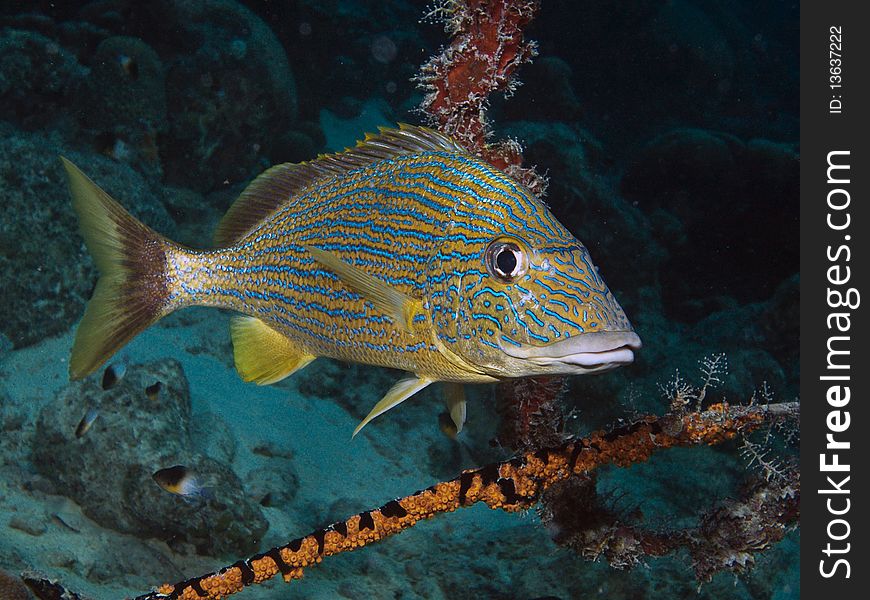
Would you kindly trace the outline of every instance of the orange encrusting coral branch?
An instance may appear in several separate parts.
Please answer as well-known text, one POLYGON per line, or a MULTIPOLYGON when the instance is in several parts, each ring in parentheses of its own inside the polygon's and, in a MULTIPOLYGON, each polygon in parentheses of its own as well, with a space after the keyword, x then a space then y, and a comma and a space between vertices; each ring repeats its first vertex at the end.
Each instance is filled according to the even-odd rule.
POLYGON ((249 585, 263 582, 280 573, 286 582, 301 578, 304 568, 317 564, 325 557, 362 547, 405 530, 421 520, 479 502, 510 512, 526 509, 535 503, 546 488, 571 476, 587 473, 607 463, 622 467, 645 461, 656 451, 677 446, 714 445, 775 420, 794 417, 800 412, 797 402, 763 406, 735 406, 717 404, 702 412, 648 417, 608 432, 598 431, 585 438, 573 440, 552 448, 530 452, 507 461, 464 472, 455 479, 437 484, 406 497, 391 501, 379 508, 359 514, 245 560, 241 560, 217 572, 174 584, 165 584, 153 592, 140 596, 135 600, 217 600, 240 591, 249 585))

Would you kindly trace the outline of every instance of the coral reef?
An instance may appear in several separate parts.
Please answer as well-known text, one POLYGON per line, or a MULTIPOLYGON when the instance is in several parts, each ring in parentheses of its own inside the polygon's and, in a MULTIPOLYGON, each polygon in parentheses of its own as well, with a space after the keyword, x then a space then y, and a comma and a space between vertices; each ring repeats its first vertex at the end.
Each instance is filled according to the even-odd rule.
POLYGON ((619 194, 614 179, 614 159, 605 143, 592 132, 577 122, 523 120, 505 122, 500 131, 524 145, 523 157, 527 164, 546 166, 549 184, 546 192, 551 209, 563 224, 588 246, 592 254, 607 273, 609 286, 619 291, 619 297, 627 296, 630 305, 640 286, 655 285, 660 277, 661 266, 667 257, 667 252, 659 238, 659 232, 651 226, 641 208, 619 194))
MULTIPOLYGON (((654 452, 677 446, 714 445, 772 423, 799 417, 798 403, 738 406, 714 404, 702 412, 686 412, 675 402, 674 411, 661 417, 647 417, 607 432, 598 431, 585 438, 572 440, 553 448, 538 449, 504 462, 465 472, 453 480, 436 484, 404 498, 393 500, 379 508, 361 513, 278 547, 237 562, 217 572, 173 584, 164 584, 153 592, 139 596, 137 600, 181 599, 190 600, 209 598, 217 600, 268 580, 280 573, 286 582, 301 578, 305 568, 318 564, 326 557, 359 548, 391 536, 435 515, 482 502, 490 508, 514 512, 526 509, 534 504, 545 489, 575 476, 583 476, 606 464, 624 467, 647 460, 654 452)), ((732 552, 750 553, 764 550, 769 542, 779 538, 786 527, 795 523, 798 517, 799 485, 795 480, 790 488, 782 488, 777 500, 766 503, 753 524, 734 528, 734 518, 739 512, 737 505, 712 513, 699 531, 710 535, 709 546, 700 541, 692 549, 711 548, 724 558, 701 563, 701 552, 694 558, 699 578, 719 569, 742 570, 750 560, 742 555, 731 561, 732 552), (766 535, 755 549, 748 541, 752 533, 766 535), (724 541, 732 533, 736 540, 724 541)), ((648 554, 659 555, 673 550, 678 544, 666 544, 656 547, 625 539, 618 542, 620 547, 630 546, 637 556, 648 554)), ((754 494, 747 502, 759 505, 759 494, 754 494)))
MULTIPOLYGON (((441 401, 435 388, 345 448, 325 450, 324 437, 367 412, 373 395, 396 375, 322 360, 280 387, 194 397, 194 416, 180 382, 158 397, 162 413, 149 412, 140 389, 100 390, 93 381, 56 393, 65 372, 69 325, 80 316, 95 275, 81 244, 55 155, 69 156, 150 225, 196 248, 208 244, 214 223, 250 178, 272 163, 304 160, 351 142, 365 128, 418 119, 421 96, 409 79, 443 41, 438 28, 418 25, 420 5, 407 2, 226 0, 107 1, 0 6, 0 190, 6 200, 0 221, 0 364, 16 365, 0 377, 0 563, 14 573, 32 564, 98 597, 123 597, 155 580, 173 581, 215 568, 209 553, 260 553, 217 574, 165 587, 166 594, 190 597, 236 587, 289 564, 292 578, 302 564, 409 525, 437 504, 458 508, 463 466, 498 463, 466 473, 466 504, 482 495, 494 502, 538 468, 535 450, 559 466, 575 432, 604 427, 629 410, 609 441, 596 433, 583 438, 605 449, 645 442, 653 422, 668 434, 696 408, 699 392, 663 419, 637 419, 637 414, 662 414, 658 383, 663 371, 689 372, 710 349, 728 352, 731 372, 717 385, 728 398, 747 397, 762 379, 790 399, 798 382, 798 245, 796 225, 797 105, 797 6, 646 0, 622 4, 439 0, 429 17, 443 22, 452 38, 421 75, 425 117, 542 194, 546 181, 522 164, 546 168, 548 200, 560 221, 586 243, 645 343, 634 365, 603 377, 508 385, 470 391, 468 425, 458 441, 439 435, 435 417, 441 401), (228 489, 228 506, 188 504, 152 485, 147 457, 162 461, 174 452, 228 489), (324 528, 318 526, 414 487, 422 472, 438 485, 426 490, 324 528), (93 428, 79 439, 73 434, 89 400, 102 407, 93 428), (278 420, 274 396, 280 395, 299 428, 278 420), (264 554, 294 530, 315 532, 264 554), (506 448, 530 457, 523 466, 503 460, 506 448), (126 531, 102 529, 87 516, 126 531), (263 540, 264 514, 273 526, 263 540)), ((400 592, 412 597, 573 597, 579 588, 614 597, 687 597, 715 572, 726 572, 702 588, 698 597, 791 598, 799 586, 795 535, 771 547, 796 522, 797 472, 783 467, 777 477, 744 465, 734 443, 672 451, 631 469, 598 469, 540 487, 539 516, 512 520, 498 512, 463 511, 426 530, 345 558, 342 569, 321 570, 305 588, 310 596, 361 598, 400 592), (648 568, 627 574, 577 559, 601 557, 617 568, 668 552, 648 568), (760 568, 747 572, 761 550, 760 568)), ((204 373, 185 368, 197 392, 205 380, 231 381, 231 351, 223 327, 186 312, 150 333, 166 344, 143 348, 149 361, 177 342, 206 364, 204 373)), ((47 594, 76 596, 41 575, 27 580, 47 594)), ((703 413, 718 428, 727 414, 765 411, 758 406, 703 413)), ((665 403, 685 386, 677 377, 666 386, 665 403)), ((578 453, 593 460, 597 451, 592 445, 578 453)))
POLYGON ((192 416, 187 381, 178 363, 170 359, 140 366, 129 366, 125 377, 111 389, 103 390, 94 377, 70 385, 40 411, 32 444, 33 460, 39 471, 54 485, 57 492, 76 500, 88 516, 103 525, 125 532, 162 539, 178 550, 214 554, 252 551, 268 526, 257 504, 246 495, 239 479, 227 465, 202 453, 190 439, 191 420, 217 417, 205 415, 192 416), (151 480, 157 470, 183 463, 203 485, 215 490, 213 496, 184 498, 165 492, 151 480), (79 438, 75 434, 76 425, 88 409, 96 409, 99 415, 90 430, 79 438), (148 394, 145 388, 161 382, 160 392, 148 394))
POLYGON ((779 139, 797 139, 797 96, 780 93, 787 87, 791 88, 797 77, 797 55, 794 51, 798 19, 796 6, 777 13, 775 17, 770 10, 758 11, 749 17, 731 3, 643 0, 611 6, 588 0, 579 0, 571 6, 581 18, 566 18, 561 10, 542 10, 537 22, 549 34, 541 49, 544 55, 555 54, 563 58, 576 74, 573 85, 584 106, 584 123, 608 140, 615 152, 630 156, 638 145, 664 131, 672 123, 690 123, 710 129, 727 130, 738 135, 779 139), (765 80, 778 83, 770 86, 758 85, 765 80))
POLYGON ((681 274, 662 290, 668 317, 682 321, 693 321, 710 311, 716 296, 727 294, 742 302, 766 300, 774 293, 776 286, 795 272, 798 255, 797 239, 798 157, 792 145, 755 139, 745 142, 733 135, 714 131, 680 128, 660 135, 648 143, 629 166, 621 182, 621 189, 627 199, 638 203, 657 230, 674 232, 660 238, 670 256, 661 269, 681 274), (774 201, 781 217, 774 228, 769 220, 757 217, 759 212, 769 212, 774 201), (753 267, 759 256, 766 256, 766 269, 762 271, 753 267), (727 259, 722 259, 722 248, 727 248, 727 259), (697 289, 710 290, 701 296, 697 289))
POLYGON ((523 69, 523 82, 513 94, 510 101, 502 107, 502 118, 508 121, 535 121, 541 124, 577 123, 583 120, 584 108, 572 82, 575 78, 571 65, 559 56, 541 56, 523 69))
MULTIPOLYGON (((420 29, 412 26, 419 18, 420 6, 413 3, 399 2, 324 2, 320 0, 300 0, 296 2, 269 7, 270 24, 278 33, 290 56, 304 56, 293 68, 308 101, 299 105, 300 119, 317 120, 320 109, 325 109, 345 118, 358 116, 366 101, 373 97, 382 97, 397 114, 414 105, 413 88, 409 81, 418 70, 417 57, 422 48, 428 52, 431 43, 420 29)), ((409 116, 399 115, 398 120, 409 120, 409 116)))
POLYGON ((77 61, 75 56, 54 39, 33 31, 4 28, 0 30, 0 114, 3 119, 10 120, 27 129, 36 129, 53 123, 60 115, 64 115, 74 88, 86 71, 77 61))

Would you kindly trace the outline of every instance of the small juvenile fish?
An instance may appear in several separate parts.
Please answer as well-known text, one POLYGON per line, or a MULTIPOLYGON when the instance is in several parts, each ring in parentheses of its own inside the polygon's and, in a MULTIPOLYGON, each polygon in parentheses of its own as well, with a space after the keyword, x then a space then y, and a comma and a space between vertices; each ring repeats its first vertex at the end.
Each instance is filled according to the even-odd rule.
POLYGON ((230 322, 235 364, 242 379, 266 385, 280 381, 321 356, 400 369, 410 373, 388 391, 353 432, 434 382, 485 383, 514 377, 600 373, 631 362, 642 343, 580 242, 560 224, 541 201, 517 181, 470 154, 453 139, 427 128, 404 125, 367 136, 356 147, 306 163, 275 165, 256 178, 238 198, 218 226, 213 250, 194 250, 170 241, 136 220, 69 161, 62 159, 82 234, 101 275, 75 337, 69 375, 76 380, 94 371, 142 330, 179 308, 198 305, 226 308, 241 313, 230 322))
POLYGON ((181 496, 186 499, 207 498, 211 496, 208 488, 203 487, 195 476, 188 468, 182 465, 176 465, 171 467, 159 470, 151 476, 157 484, 167 492, 181 496))
POLYGON ((159 380, 153 384, 145 388, 145 392, 148 399, 153 402, 157 400, 160 392, 162 388, 162 384, 159 380))
POLYGON ((112 388, 123 378, 126 372, 126 362, 117 362, 107 366, 103 373, 103 376, 101 382, 101 386, 104 391, 112 388))
POLYGON ((99 414, 98 409, 92 408, 87 411, 78 424, 75 431, 76 438, 80 438, 86 434, 89 431, 99 414))

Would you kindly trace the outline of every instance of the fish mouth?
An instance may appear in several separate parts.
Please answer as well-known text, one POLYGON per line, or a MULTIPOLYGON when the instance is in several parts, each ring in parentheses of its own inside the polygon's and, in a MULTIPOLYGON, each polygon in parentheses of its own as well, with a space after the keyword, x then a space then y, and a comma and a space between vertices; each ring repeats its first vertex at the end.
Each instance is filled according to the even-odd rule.
POLYGON ((543 346, 524 345, 520 347, 512 347, 502 346, 502 350, 511 357, 529 361, 535 364, 557 370, 561 367, 566 372, 588 373, 605 371, 634 362, 634 352, 642 348, 642 343, 638 335, 632 331, 600 331, 582 334, 543 346))

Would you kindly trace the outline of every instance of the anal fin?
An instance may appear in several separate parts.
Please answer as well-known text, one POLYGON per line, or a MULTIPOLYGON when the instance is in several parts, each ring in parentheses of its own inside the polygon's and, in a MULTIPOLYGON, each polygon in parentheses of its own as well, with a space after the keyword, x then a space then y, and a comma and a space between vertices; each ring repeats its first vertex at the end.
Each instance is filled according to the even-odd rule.
POLYGON ((387 393, 372 409, 369 413, 360 423, 353 432, 352 437, 358 434, 361 429, 373 419, 394 407, 424 388, 431 384, 432 380, 415 376, 399 380, 387 393))
POLYGON ((245 381, 252 381, 260 385, 266 385, 278 382, 311 363, 316 357, 297 348, 291 340, 270 327, 260 319, 247 316, 236 316, 231 319, 230 329, 234 350, 234 362, 240 377, 245 381))

